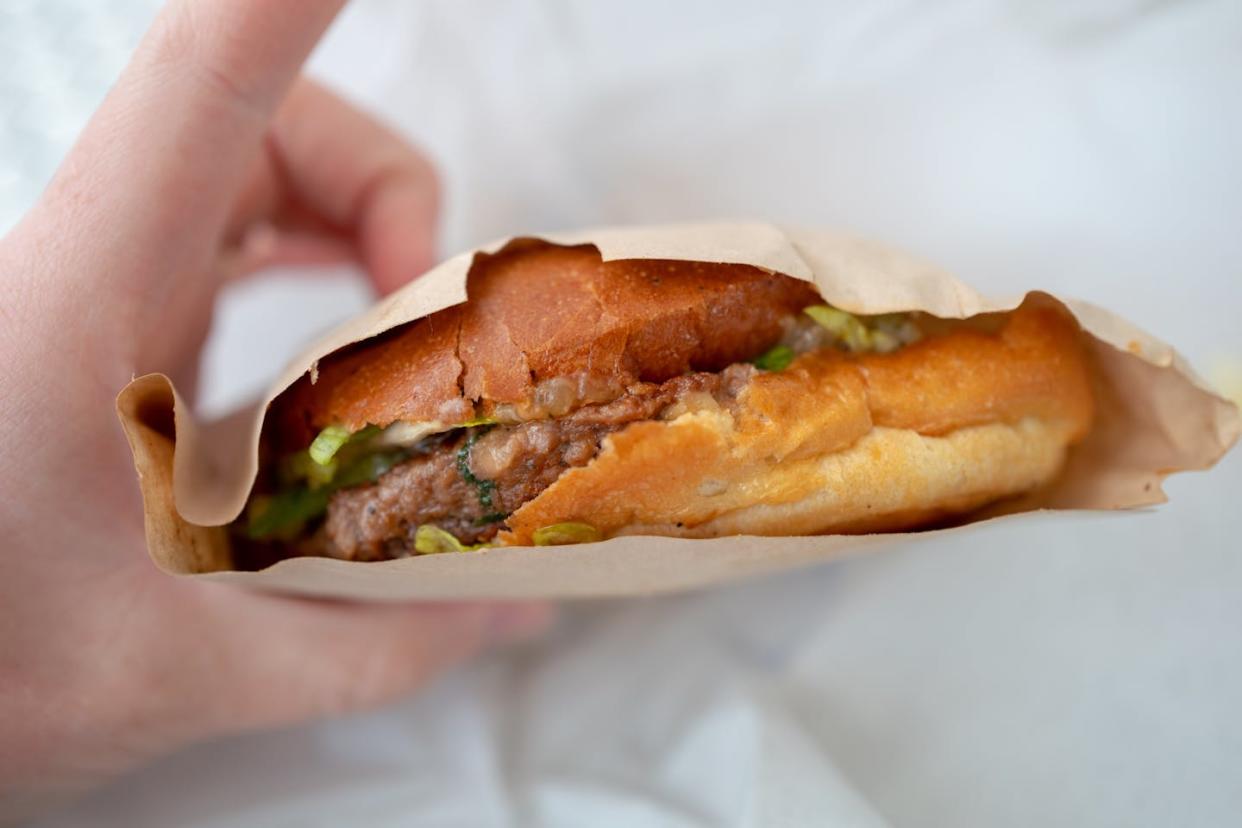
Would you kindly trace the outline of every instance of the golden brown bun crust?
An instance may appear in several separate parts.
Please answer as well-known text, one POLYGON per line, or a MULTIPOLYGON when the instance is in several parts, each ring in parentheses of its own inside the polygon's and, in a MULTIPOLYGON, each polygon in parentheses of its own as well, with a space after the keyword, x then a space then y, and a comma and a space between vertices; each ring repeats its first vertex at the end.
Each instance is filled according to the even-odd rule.
POLYGON ((337 422, 356 429, 368 424, 386 425, 396 420, 462 422, 475 415, 474 403, 521 403, 529 401, 536 383, 553 377, 585 376, 597 386, 620 390, 636 381, 658 382, 691 370, 714 371, 755 356, 781 338, 780 319, 820 300, 813 288, 804 282, 748 266, 675 261, 629 260, 603 262, 595 247, 559 247, 530 243, 477 259, 467 280, 468 304, 450 308, 405 327, 373 344, 323 360, 314 386, 305 377, 280 401, 282 429, 298 431, 303 442, 319 428, 337 422))
POLYGON ((735 413, 712 405, 668 422, 642 421, 606 438, 601 453, 588 465, 570 470, 511 516, 505 542, 526 544, 538 527, 569 521, 590 522, 607 536, 634 532, 702 537, 736 534, 790 535, 829 532, 897 530, 1032 489, 1051 479, 1061 467, 1067 447, 1085 436, 1094 414, 1090 378, 1076 323, 1058 306, 1036 300, 1011 313, 999 335, 963 330, 928 339, 891 354, 848 357, 830 350, 803 355, 783 372, 757 374, 740 396, 735 413))

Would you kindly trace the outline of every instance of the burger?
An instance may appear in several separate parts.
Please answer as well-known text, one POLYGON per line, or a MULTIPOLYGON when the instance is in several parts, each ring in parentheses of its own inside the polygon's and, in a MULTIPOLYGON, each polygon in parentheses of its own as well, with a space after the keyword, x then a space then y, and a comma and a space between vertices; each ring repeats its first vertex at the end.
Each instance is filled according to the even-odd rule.
POLYGON ((1057 477, 1072 446, 1086 436, 1094 419, 1091 375, 1077 323, 1057 301, 1035 293, 1013 311, 950 321, 918 312, 860 316, 830 305, 805 281, 746 265, 664 260, 603 260, 597 248, 523 241, 475 258, 467 279, 467 301, 333 353, 272 402, 261 439, 261 469, 236 534, 289 555, 321 555, 362 562, 504 545, 568 544, 638 534, 704 538, 743 534, 775 536, 907 530, 957 519, 994 502, 1036 490, 1057 477))

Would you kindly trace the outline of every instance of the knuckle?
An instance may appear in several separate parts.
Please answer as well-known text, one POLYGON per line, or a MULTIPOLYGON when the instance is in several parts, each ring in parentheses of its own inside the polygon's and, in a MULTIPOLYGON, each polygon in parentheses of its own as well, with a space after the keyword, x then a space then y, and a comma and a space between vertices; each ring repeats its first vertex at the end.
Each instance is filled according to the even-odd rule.
POLYGON ((228 20, 206 19, 198 13, 196 4, 185 4, 178 14, 163 15, 158 21, 146 50, 152 72, 158 79, 177 78, 189 86, 191 95, 196 95, 210 102, 244 112, 263 113, 266 109, 256 79, 246 77, 246 56, 252 50, 228 20))

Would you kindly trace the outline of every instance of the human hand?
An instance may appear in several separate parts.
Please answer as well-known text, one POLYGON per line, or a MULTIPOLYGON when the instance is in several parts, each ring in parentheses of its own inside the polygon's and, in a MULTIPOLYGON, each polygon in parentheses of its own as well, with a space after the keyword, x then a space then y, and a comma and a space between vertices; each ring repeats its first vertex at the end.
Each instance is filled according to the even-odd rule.
POLYGON ((135 374, 162 370, 190 389, 214 296, 225 281, 267 263, 355 258, 382 291, 391 290, 431 264, 437 187, 431 166, 395 136, 298 74, 300 65, 344 0, 175 0, 166 8, 37 205, 0 245, 0 370, 4 379, 0 415, 6 434, 0 478, 0 565, 0 813, 13 813, 50 794, 75 789, 190 741, 235 730, 272 726, 373 705, 413 688, 484 644, 531 634, 548 622, 548 607, 536 605, 365 606, 284 598, 173 578, 154 569, 144 552, 141 509, 125 442, 113 413, 114 394, 135 374))

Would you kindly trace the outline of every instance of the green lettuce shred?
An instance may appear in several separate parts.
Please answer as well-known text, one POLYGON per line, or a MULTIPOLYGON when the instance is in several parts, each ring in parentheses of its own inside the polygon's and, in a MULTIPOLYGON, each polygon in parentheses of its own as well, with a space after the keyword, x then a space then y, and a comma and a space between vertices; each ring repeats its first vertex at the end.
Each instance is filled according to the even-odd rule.
POLYGON ((298 534, 306 522, 324 512, 327 506, 330 492, 325 488, 313 489, 298 487, 270 496, 261 496, 253 499, 248 510, 247 519, 247 533, 252 539, 261 540, 273 538, 290 539, 298 534))
POLYGON ((900 347, 901 343, 897 337, 882 329, 875 329, 870 332, 872 349, 880 353, 888 353, 893 351, 900 347))
POLYGON ((752 360, 752 364, 761 370, 768 371, 781 371, 787 368, 796 355, 792 348, 786 345, 777 345, 752 360))
POLYGON ((329 425, 319 432, 307 450, 310 458, 316 463, 323 465, 328 465, 342 448, 348 444, 360 444, 379 434, 383 430, 373 425, 368 425, 352 433, 343 425, 329 425))
POLYGON ((432 524, 425 524, 418 527, 415 534, 415 551, 421 554, 433 554, 466 551, 466 546, 452 534, 432 524))
MULTIPOLYGON (((389 450, 360 455, 342 464, 340 469, 325 482, 317 484, 308 479, 306 484, 295 484, 273 495, 255 497, 250 504, 247 516, 247 534, 254 540, 264 540, 273 538, 288 539, 297 535, 307 522, 323 514, 333 493, 340 489, 375 481, 407 456, 402 450, 389 450)), ((307 458, 309 466, 319 465, 307 458)))
POLYGON ((545 546, 573 544, 595 542, 602 539, 602 533, 592 525, 580 522, 566 522, 549 525, 535 530, 532 537, 536 546, 545 546))
POLYGON ((311 489, 316 489, 331 483, 338 470, 339 464, 335 457, 325 464, 314 461, 306 449, 289 455, 282 460, 279 472, 281 480, 287 483, 305 480, 311 489))
POLYGON ((858 317, 850 313, 825 305, 817 305, 806 307, 803 311, 822 327, 831 333, 852 352, 871 350, 871 333, 858 317))
POLYGON ((492 546, 487 542, 471 545, 463 544, 458 538, 449 532, 433 524, 419 525, 415 533, 415 551, 420 554, 432 554, 473 551, 492 546))
POLYGON ((329 464, 338 451, 348 442, 353 433, 344 426, 340 425, 329 425, 320 431, 311 444, 308 450, 310 458, 316 463, 323 465, 329 464))
POLYGON ((333 480, 331 486, 333 491, 374 481, 407 457, 406 452, 397 449, 360 455, 344 466, 333 480))
POLYGON ((851 353, 872 352, 887 353, 918 340, 921 336, 919 329, 911 320, 908 314, 896 313, 862 317, 825 305, 816 305, 804 308, 804 312, 822 327, 832 333, 851 353))

